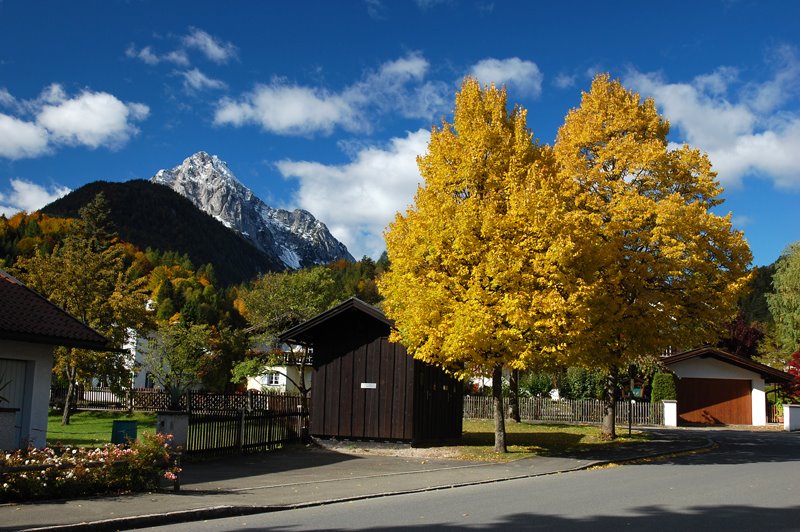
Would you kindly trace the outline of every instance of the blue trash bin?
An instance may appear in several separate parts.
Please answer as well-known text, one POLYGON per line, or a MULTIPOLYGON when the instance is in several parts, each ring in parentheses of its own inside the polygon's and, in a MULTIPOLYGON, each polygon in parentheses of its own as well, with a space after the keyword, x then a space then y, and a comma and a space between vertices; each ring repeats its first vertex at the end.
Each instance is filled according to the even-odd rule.
POLYGON ((137 421, 129 420, 113 420, 112 425, 112 431, 111 442, 114 444, 126 444, 137 439, 137 421))

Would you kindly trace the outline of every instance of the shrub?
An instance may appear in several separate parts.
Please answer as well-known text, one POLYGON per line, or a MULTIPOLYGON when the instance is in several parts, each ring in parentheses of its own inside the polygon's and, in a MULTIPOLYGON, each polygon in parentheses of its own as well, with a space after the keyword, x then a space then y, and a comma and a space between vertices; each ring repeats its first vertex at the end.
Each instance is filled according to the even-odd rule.
POLYGON ((171 436, 146 432, 128 448, 123 445, 108 445, 92 449, 50 447, 41 449, 31 448, 5 454, 0 472, 0 502, 13 501, 22 501, 138 491, 149 491, 159 488, 161 476, 172 481, 179 471, 172 463, 167 444, 171 436))
POLYGON ((677 392, 676 377, 670 373, 659 372, 654 375, 652 383, 651 402, 656 403, 663 400, 677 400, 677 392))
POLYGON ((605 376, 601 371, 588 369, 577 367, 571 367, 566 370, 562 392, 562 396, 575 400, 596 399, 602 398, 604 389, 605 376))
POLYGON ((521 376, 519 385, 520 397, 528 397, 547 396, 553 386, 553 375, 547 372, 530 372, 521 376))

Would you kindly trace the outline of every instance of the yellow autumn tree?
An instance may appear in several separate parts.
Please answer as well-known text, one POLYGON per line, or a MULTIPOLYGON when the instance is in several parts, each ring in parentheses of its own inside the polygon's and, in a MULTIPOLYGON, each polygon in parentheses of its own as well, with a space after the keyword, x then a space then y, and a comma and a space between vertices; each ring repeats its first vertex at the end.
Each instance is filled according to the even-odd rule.
POLYGON ((614 406, 618 375, 638 357, 655 357, 666 349, 691 347, 717 339, 719 326, 734 316, 737 299, 749 278, 747 268, 752 256, 741 232, 732 229, 731 216, 718 216, 711 209, 722 203, 720 186, 707 155, 686 145, 674 148, 668 145, 669 123, 660 116, 652 99, 644 99, 605 74, 595 77, 589 92, 583 94, 581 106, 569 112, 553 146, 559 183, 573 191, 568 207, 573 224, 570 229, 582 235, 578 275, 582 292, 575 307, 575 325, 566 338, 573 362, 604 369, 608 374, 602 435, 615 438, 614 406))
MULTIPOLYGON (((385 235, 391 267, 379 283, 387 316, 394 320, 396 327, 392 339, 401 342, 415 358, 438 366, 463 378, 478 371, 492 372, 493 382, 496 452, 506 452, 502 395, 502 368, 522 369, 538 358, 556 352, 554 337, 567 320, 561 318, 566 294, 572 293, 556 274, 544 275, 546 267, 556 262, 547 257, 551 235, 540 233, 540 227, 556 227, 541 221, 552 218, 553 197, 537 193, 545 180, 553 179, 550 149, 537 146, 526 124, 526 111, 518 106, 508 111, 506 91, 492 86, 482 88, 476 79, 467 78, 456 96, 453 122, 433 128, 427 153, 417 160, 424 184, 418 188, 413 205, 403 214, 398 214, 385 235)), ((555 246, 551 255, 558 258, 567 246, 555 246)))

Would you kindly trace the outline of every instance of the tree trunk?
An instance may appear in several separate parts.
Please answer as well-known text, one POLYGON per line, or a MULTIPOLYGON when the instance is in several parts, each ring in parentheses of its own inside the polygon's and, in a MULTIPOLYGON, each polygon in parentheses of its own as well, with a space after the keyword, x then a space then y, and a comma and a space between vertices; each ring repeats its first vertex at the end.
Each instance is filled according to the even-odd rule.
POLYGON ((506 437, 502 392, 502 365, 498 364, 493 368, 492 383, 493 404, 494 410, 495 440, 494 451, 497 453, 507 453, 506 437))
POLYGON ((616 438, 615 425, 616 420, 615 418, 616 396, 617 389, 618 369, 614 365, 610 370, 606 378, 603 403, 604 413, 601 428, 601 438, 607 440, 612 440, 616 438))
POLYGON ((76 369, 69 367, 67 367, 65 372, 67 377, 68 384, 67 391, 64 403, 64 407, 61 424, 62 426, 69 425, 70 421, 72 401, 72 398, 75 391, 76 379, 76 369))
POLYGON ((519 406, 519 376, 520 378, 519 370, 512 370, 510 375, 509 388, 509 394, 508 417, 518 423, 521 421, 519 406))

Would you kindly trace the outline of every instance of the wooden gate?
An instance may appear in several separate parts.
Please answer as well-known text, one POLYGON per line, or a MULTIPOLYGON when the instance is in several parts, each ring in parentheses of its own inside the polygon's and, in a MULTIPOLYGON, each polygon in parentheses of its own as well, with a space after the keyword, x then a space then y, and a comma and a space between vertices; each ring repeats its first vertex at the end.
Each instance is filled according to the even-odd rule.
POLYGON ((752 403, 751 394, 752 384, 750 380, 698 378, 680 378, 678 382, 677 396, 678 400, 678 417, 681 422, 692 424, 739 424, 748 425, 752 424, 752 403))

